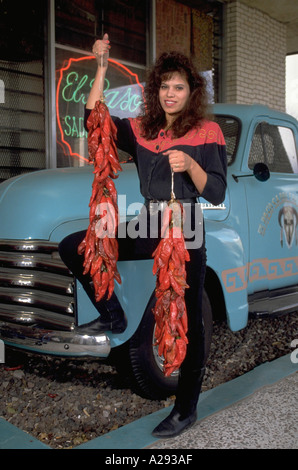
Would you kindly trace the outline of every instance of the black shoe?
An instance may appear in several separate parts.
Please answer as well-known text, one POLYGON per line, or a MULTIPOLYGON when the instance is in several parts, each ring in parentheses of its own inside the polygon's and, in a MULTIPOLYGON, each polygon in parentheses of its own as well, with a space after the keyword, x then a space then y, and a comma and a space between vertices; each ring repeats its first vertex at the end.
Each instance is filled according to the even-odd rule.
POLYGON ((80 334, 84 334, 90 336, 95 336, 100 334, 106 331, 110 331, 113 333, 120 333, 124 332, 127 326, 127 320, 124 314, 120 318, 113 320, 115 321, 109 320, 105 320, 100 317, 86 324, 81 325, 76 328, 76 332, 80 334))
POLYGON ((179 412, 174 408, 173 409, 169 416, 166 418, 153 430, 152 435, 159 438, 170 438, 174 437, 178 435, 193 425, 197 419, 197 414, 196 410, 190 415, 185 418, 182 418, 179 412))

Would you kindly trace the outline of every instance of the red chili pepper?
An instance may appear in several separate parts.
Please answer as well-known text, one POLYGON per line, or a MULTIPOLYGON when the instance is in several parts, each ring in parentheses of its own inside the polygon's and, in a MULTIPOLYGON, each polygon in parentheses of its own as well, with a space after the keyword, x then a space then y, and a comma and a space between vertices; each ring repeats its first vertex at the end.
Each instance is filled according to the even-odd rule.
POLYGON ((116 173, 121 170, 115 141, 117 133, 117 129, 110 116, 107 106, 98 100, 87 121, 88 135, 88 144, 89 158, 94 164, 94 180, 92 186, 92 192, 89 205, 90 206, 89 217, 89 226, 84 239, 78 247, 78 254, 84 254, 84 274, 90 272, 94 283, 96 300, 100 300, 108 289, 108 296, 111 297, 114 287, 114 280, 121 284, 121 280, 116 263, 118 259, 118 243, 109 243, 106 241, 102 244, 102 238, 109 237, 115 238, 118 222, 117 192, 114 184, 112 180, 118 177, 116 173), (102 202, 106 202, 107 206, 101 214, 98 205, 102 202))
POLYGON ((184 297, 185 290, 188 286, 186 280, 185 262, 189 259, 189 255, 186 249, 182 228, 182 218, 183 214, 181 204, 176 202, 171 202, 165 210, 163 215, 162 230, 163 237, 153 254, 154 259, 153 268, 153 274, 156 275, 156 303, 153 312, 155 317, 156 325, 155 331, 156 345, 158 345, 158 354, 164 357, 164 375, 168 376, 180 367, 185 357, 188 340, 186 335, 188 327, 187 315, 184 297))
POLYGON ((90 272, 90 275, 93 276, 97 271, 101 270, 102 264, 103 262, 103 258, 98 254, 96 254, 96 255, 92 260, 90 272))
POLYGON ((23 368, 23 365, 18 365, 20 366, 10 367, 4 367, 4 370, 7 371, 14 371, 19 370, 23 368))

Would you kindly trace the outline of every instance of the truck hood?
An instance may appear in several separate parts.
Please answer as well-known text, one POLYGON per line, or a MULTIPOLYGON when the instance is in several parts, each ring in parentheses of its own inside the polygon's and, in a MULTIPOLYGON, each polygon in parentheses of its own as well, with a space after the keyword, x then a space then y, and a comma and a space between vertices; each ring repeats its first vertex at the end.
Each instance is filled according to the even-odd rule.
MULTIPOLYGON (((52 232, 60 225, 66 222, 76 220, 87 220, 89 213, 89 201, 91 196, 93 177, 93 166, 77 168, 67 168, 52 170, 44 170, 12 178, 0 184, 0 238, 21 239, 49 239, 52 232)), ((115 180, 118 194, 121 194, 121 203, 119 207, 120 216, 125 216, 125 209, 124 204, 129 205, 137 202, 141 203, 143 199, 139 190, 139 182, 134 164, 123 164, 123 171, 119 178, 115 180)))
MULTIPOLYGON (((77 221, 77 227, 88 227, 89 205, 92 190, 93 174, 93 166, 77 168, 68 168, 39 171, 12 178, 0 184, 0 239, 37 239, 50 240, 52 233, 60 226, 69 222, 77 221)), ((125 220, 127 216, 135 216, 139 211, 143 203, 143 198, 140 192, 136 166, 132 163, 127 163, 122 165, 123 170, 115 181, 118 197, 120 220, 125 220)), ((213 206, 206 201, 202 200, 205 219, 223 220, 227 217, 229 206, 227 194, 225 202, 217 208, 213 206)))

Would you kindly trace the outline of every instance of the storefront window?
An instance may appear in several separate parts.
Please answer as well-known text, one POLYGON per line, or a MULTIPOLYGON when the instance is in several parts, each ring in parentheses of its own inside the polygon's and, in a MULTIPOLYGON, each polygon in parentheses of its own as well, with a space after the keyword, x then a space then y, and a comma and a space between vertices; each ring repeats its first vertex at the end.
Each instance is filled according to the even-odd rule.
MULTIPOLYGON (((18 0, 0 0, 0 181, 16 175, 49 167, 81 166, 88 163, 87 137, 83 124, 84 108, 96 70, 96 63, 91 54, 92 46, 95 40, 102 37, 105 32, 109 34, 112 45, 110 64, 105 84, 106 102, 112 115, 123 117, 136 116, 139 112, 145 78, 146 65, 159 52, 158 47, 169 48, 161 39, 169 38, 171 46, 173 35, 173 25, 166 20, 172 18, 171 7, 164 12, 152 12, 152 2, 147 0, 28 0, 22 3, 18 0), (149 25, 157 27, 157 35, 153 30, 149 35, 149 25)), ((193 20, 194 30, 200 29, 200 38, 191 33, 187 51, 198 54, 193 45, 213 42, 221 35, 215 31, 217 22, 215 13, 204 10, 205 16, 200 17, 200 26, 193 20), (207 16, 212 13, 214 39, 210 40, 211 22, 207 16)), ((208 57, 211 53, 209 47, 202 71, 214 80, 218 76, 215 60, 211 71, 208 57)), ((211 100, 218 101, 218 85, 210 88, 211 100)), ((178 28, 177 39, 180 43, 186 36, 184 30, 178 28)), ((172 7, 180 3, 190 4, 189 2, 172 2, 172 7)), ((212 51, 220 50, 216 43, 212 51)), ((188 21, 192 18, 189 12, 188 21)))
POLYGON ((38 0, 29 0, 25 2, 20 2, 16 0, 1 0, 0 5, 0 78, 2 86, 2 97, 0 107, 0 182, 14 176, 26 173, 46 167, 45 130, 44 58, 45 54, 45 41, 44 36, 46 16, 45 2, 38 0))
MULTIPOLYGON (((96 70, 96 61, 90 54, 95 39, 101 37, 105 31, 110 35, 112 46, 110 62, 105 82, 104 95, 111 114, 121 117, 130 117, 135 116, 139 113, 142 96, 146 58, 146 1, 131 0, 124 3, 118 0, 101 1, 97 0, 78 0, 74 1, 56 0, 56 106, 57 128, 57 167, 74 166, 80 166, 88 164, 87 136, 84 126, 84 107, 93 82, 96 70)), ((127 159, 126 154, 122 159, 127 159)))
MULTIPOLYGON (((82 56, 74 53, 68 60, 64 62, 65 51, 57 50, 57 63, 61 55, 60 67, 57 71, 57 91, 56 100, 57 122, 57 145, 58 167, 71 166, 81 166, 88 163, 87 133, 84 127, 84 109, 90 89, 93 83, 96 67, 96 60, 91 56, 82 56)), ((143 70, 132 66, 128 67, 111 58, 105 82, 104 91, 105 100, 111 114, 120 117, 133 117, 139 114, 143 93, 143 84, 141 83, 143 70)), ((129 158, 125 155, 124 159, 129 158)))

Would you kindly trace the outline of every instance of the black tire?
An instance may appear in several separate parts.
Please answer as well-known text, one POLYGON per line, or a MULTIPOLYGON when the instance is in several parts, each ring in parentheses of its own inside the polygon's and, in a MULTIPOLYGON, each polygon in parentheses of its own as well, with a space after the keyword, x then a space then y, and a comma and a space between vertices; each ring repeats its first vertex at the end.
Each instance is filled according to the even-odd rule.
MULTIPOLYGON (((130 365, 137 387, 139 393, 143 396, 152 399, 163 399, 174 394, 176 390, 178 381, 178 371, 169 377, 164 376, 161 363, 157 353, 157 347, 153 347, 155 323, 154 316, 152 312, 155 302, 154 293, 151 297, 141 322, 137 330, 129 342, 129 349, 130 365)), ((203 296, 203 314, 205 330, 205 363, 209 354, 211 344, 212 332, 212 312, 210 303, 207 295, 204 289, 203 296)))

